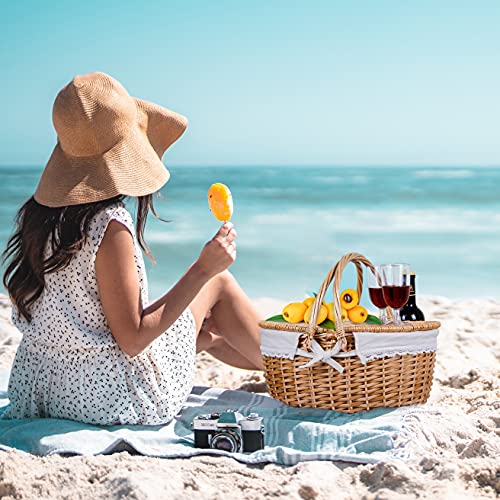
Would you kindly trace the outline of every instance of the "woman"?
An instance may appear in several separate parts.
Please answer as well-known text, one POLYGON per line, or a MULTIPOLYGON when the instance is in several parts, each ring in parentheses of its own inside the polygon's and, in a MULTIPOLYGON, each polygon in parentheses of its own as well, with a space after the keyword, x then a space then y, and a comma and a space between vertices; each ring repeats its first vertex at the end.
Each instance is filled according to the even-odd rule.
POLYGON ((35 193, 18 212, 16 231, 9 241, 4 255, 8 263, 3 282, 13 302, 13 320, 23 335, 14 363, 9 384, 10 405, 2 418, 48 417, 63 418, 98 424, 159 424, 167 422, 178 412, 192 389, 196 351, 205 350, 224 362, 246 369, 263 369, 259 346, 258 315, 248 298, 227 269, 236 259, 236 231, 231 223, 224 224, 172 289, 153 303, 148 303, 147 281, 141 249, 150 256, 143 235, 148 210, 154 212, 152 197, 168 180, 169 174, 161 160, 166 149, 181 136, 188 123, 184 117, 157 105, 131 97, 119 82, 102 72, 76 77, 60 91, 54 103, 53 120, 58 136, 58 142, 45 168, 35 193), (126 196, 138 198, 136 227, 123 203, 126 196))

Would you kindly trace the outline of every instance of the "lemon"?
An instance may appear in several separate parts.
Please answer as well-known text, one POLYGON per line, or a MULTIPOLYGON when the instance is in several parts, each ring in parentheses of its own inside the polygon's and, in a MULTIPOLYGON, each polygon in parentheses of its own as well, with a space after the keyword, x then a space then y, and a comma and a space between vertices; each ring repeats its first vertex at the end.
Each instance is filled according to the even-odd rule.
MULTIPOLYGON (((316 324, 320 324, 327 319, 328 313, 328 309, 326 305, 321 305, 316 324)), ((306 311, 304 317, 304 321, 308 323, 310 319, 312 311, 312 307, 308 307, 306 311)))
POLYGON ((335 322, 334 306, 333 302, 327 304, 326 305, 328 312, 327 318, 335 322))
POLYGON ((341 318, 344 322, 348 320, 348 311, 346 309, 342 308, 341 314, 341 318))
POLYGON ((305 313, 307 309, 307 306, 301 302, 295 302, 287 305, 283 308, 282 314, 285 320, 290 323, 298 323, 303 321, 305 313))
POLYGON ((302 303, 306 305, 306 307, 311 307, 314 302, 315 298, 313 297, 309 297, 305 299, 302 301, 304 302, 302 303))
POLYGON ((368 314, 367 310, 362 306, 358 305, 356 305, 356 306, 348 310, 348 315, 350 320, 355 323, 362 323, 366 321, 368 314))
POLYGON ((341 305, 344 309, 348 310, 353 308, 359 304, 359 297, 357 291, 350 289, 346 289, 341 293, 340 300, 341 305))
MULTIPOLYGON (((328 311, 328 316, 327 316, 331 321, 335 322, 334 303, 332 302, 327 304, 326 304, 328 311)), ((346 321, 348 319, 348 315, 346 310, 343 307, 341 310, 341 317, 342 321, 346 321)))
MULTIPOLYGON (((308 307, 312 307, 313 302, 314 304, 315 298, 316 297, 309 297, 305 299, 304 299, 303 303, 308 307)), ((323 299, 322 304, 326 306, 326 304, 324 300, 323 299)))

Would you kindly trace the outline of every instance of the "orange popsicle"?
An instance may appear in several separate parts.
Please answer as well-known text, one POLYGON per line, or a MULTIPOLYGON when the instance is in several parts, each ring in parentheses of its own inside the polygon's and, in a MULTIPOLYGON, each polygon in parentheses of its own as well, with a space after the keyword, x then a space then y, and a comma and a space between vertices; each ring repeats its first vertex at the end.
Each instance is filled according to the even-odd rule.
POLYGON ((208 202, 210 210, 219 221, 229 221, 233 213, 233 202, 232 195, 228 187, 221 183, 213 183, 208 190, 208 202))

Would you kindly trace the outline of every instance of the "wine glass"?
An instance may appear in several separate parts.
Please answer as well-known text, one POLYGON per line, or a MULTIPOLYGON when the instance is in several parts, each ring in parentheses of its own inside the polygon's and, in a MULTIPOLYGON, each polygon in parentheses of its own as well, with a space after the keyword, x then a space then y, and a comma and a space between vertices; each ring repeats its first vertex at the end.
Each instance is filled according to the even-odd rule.
POLYGON ((380 320, 382 321, 382 324, 388 324, 389 322, 386 309, 387 305, 383 294, 381 266, 375 266, 373 270, 371 268, 367 268, 369 294, 371 302, 379 309, 380 320))
POLYGON ((393 310, 393 325, 402 325, 403 323, 400 316, 400 308, 404 306, 409 299, 410 289, 410 264, 399 263, 401 264, 389 264, 381 266, 382 284, 383 294, 385 301, 393 310))

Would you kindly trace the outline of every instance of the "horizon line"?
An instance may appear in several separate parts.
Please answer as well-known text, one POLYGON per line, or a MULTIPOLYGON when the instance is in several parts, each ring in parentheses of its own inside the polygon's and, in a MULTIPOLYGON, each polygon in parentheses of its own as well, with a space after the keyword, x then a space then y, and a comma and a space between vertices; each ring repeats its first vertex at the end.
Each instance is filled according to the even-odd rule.
MULTIPOLYGON (((419 168, 460 169, 500 168, 500 164, 478 164, 474 165, 462 164, 392 164, 373 164, 351 163, 321 164, 264 164, 260 163, 256 164, 218 164, 210 163, 204 164, 179 163, 175 164, 164 165, 168 168, 262 168, 343 168, 347 167, 352 168, 419 168)), ((39 168, 43 169, 46 165, 23 163, 0 163, 0 169, 7 167, 32 168, 39 168)))

